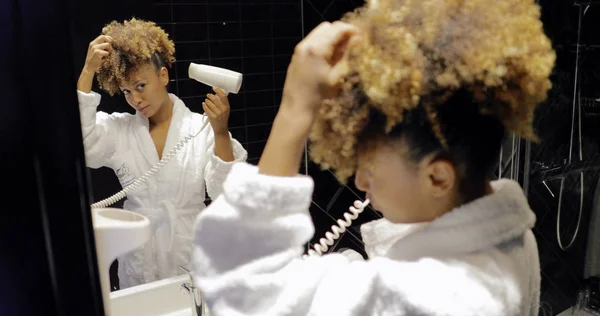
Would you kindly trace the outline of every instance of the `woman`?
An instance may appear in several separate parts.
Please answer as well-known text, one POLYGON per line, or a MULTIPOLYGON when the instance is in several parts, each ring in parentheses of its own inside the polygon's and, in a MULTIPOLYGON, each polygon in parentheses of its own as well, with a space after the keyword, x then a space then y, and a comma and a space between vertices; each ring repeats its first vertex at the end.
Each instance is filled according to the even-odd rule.
MULTIPOLYGON (((133 19, 124 23, 112 22, 103 29, 103 34, 90 43, 84 67, 79 78, 77 86, 87 166, 93 168, 108 167, 114 170, 122 186, 128 186, 150 169, 185 137, 196 134, 206 121, 202 115, 191 112, 177 96, 168 93, 169 74, 167 69, 174 61, 175 46, 163 30, 151 22, 133 19), (90 90, 96 73, 100 87, 112 95, 122 92, 130 106, 136 110, 136 114, 96 112, 101 96, 90 90)), ((213 200, 221 193, 222 184, 234 161, 245 161, 247 153, 237 140, 232 139, 228 130, 229 103, 227 97, 221 89, 215 89, 216 95, 209 94, 202 105, 211 125, 183 146, 169 162, 137 190, 129 193, 123 208, 148 216, 152 223, 152 239, 139 249, 120 258, 118 275, 121 289, 181 274, 178 266, 189 268, 192 246, 191 242, 193 221, 204 207, 205 189, 213 200)))
POLYGON ((503 137, 510 131, 533 139, 532 120, 535 106, 547 97, 555 55, 539 21, 540 10, 533 0, 486 1, 430 0, 410 1, 370 0, 365 7, 345 17, 347 23, 321 24, 297 46, 286 79, 283 100, 259 165, 235 164, 224 184, 223 195, 199 216, 195 229, 195 284, 202 289, 213 315, 496 315, 538 315, 540 280, 537 246, 531 230, 536 220, 518 183, 508 180, 489 181, 503 137), (354 262, 339 254, 301 258, 303 246, 315 232, 308 209, 313 187, 312 179, 297 174, 304 145, 310 134, 312 158, 324 168, 333 168, 342 182, 355 173, 356 186, 362 190, 386 219, 361 229, 370 260, 354 262))

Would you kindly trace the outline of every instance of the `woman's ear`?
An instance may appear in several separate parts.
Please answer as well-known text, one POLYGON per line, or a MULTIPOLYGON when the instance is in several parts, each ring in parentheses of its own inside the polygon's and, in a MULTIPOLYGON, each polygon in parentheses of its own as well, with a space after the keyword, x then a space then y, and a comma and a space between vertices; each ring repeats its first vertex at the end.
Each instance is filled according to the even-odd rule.
POLYGON ((457 171, 454 165, 449 160, 437 158, 429 161, 424 170, 427 180, 427 185, 431 195, 437 198, 443 197, 453 193, 456 185, 457 171))
POLYGON ((161 83, 163 86, 167 86, 169 82, 169 75, 168 71, 166 67, 161 67, 160 72, 159 70, 159 75, 161 83))

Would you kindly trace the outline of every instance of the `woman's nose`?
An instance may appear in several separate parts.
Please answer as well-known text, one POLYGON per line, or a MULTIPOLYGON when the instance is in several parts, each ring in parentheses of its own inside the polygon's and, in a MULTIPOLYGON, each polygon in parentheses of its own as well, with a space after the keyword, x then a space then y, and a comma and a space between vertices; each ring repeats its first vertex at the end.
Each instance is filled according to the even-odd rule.
POLYGON ((137 107, 139 107, 142 103, 142 99, 140 95, 136 93, 132 93, 132 97, 131 97, 133 105, 137 107))
POLYGON ((359 169, 356 174, 355 179, 355 184, 356 188, 360 190, 360 191, 367 192, 369 188, 368 182, 369 184, 368 176, 365 171, 359 169))

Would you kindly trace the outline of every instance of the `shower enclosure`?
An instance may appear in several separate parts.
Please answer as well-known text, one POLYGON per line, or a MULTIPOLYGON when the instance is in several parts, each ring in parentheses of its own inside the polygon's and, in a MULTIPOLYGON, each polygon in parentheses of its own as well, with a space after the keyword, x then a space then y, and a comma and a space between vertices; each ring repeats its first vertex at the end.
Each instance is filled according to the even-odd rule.
MULTIPOLYGON (((495 176, 513 179, 521 183, 538 220, 534 229, 540 253, 542 276, 541 314, 555 315, 571 306, 568 314, 575 312, 585 315, 595 315, 600 312, 600 301, 598 279, 600 275, 600 162, 599 148, 600 132, 598 121, 600 117, 600 77, 593 71, 600 72, 600 49, 600 37, 594 34, 597 27, 594 23, 600 16, 600 1, 574 1, 570 7, 564 34, 551 34, 557 53, 557 66, 552 78, 553 88, 546 103, 540 106, 536 113, 535 129, 542 142, 537 143, 521 140, 514 136, 509 136, 502 148, 495 176)), ((548 17, 555 14, 546 7, 548 17)))

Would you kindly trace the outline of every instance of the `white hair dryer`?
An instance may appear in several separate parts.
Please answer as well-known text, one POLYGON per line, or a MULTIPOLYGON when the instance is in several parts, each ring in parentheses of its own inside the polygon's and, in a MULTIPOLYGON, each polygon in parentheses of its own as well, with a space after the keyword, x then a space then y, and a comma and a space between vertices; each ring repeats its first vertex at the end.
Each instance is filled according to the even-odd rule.
POLYGON ((226 94, 231 93, 237 94, 241 87, 243 79, 243 75, 240 73, 232 71, 227 69, 201 64, 190 63, 188 71, 189 77, 197 81, 205 84, 214 88, 219 88, 225 91, 226 94))

